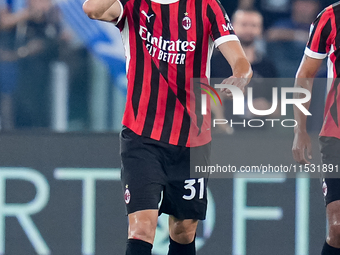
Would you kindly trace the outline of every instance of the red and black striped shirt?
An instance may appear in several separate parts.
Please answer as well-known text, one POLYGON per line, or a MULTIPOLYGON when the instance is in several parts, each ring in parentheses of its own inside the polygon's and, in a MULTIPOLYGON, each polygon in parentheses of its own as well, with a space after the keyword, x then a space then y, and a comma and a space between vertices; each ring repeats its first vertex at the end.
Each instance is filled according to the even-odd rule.
POLYGON ((333 137, 340 138, 340 129, 339 125, 340 117, 340 61, 340 1, 328 7, 322 11, 312 25, 310 37, 305 52, 306 55, 312 58, 319 59, 325 59, 328 55, 328 77, 331 82, 326 100, 324 116, 324 121, 320 136, 333 137))
POLYGON ((216 47, 225 41, 238 40, 235 34, 225 11, 218 0, 121 0, 122 12, 116 24, 120 30, 125 48, 127 61, 127 69, 128 87, 126 107, 122 123, 137 134, 175 145, 193 147, 207 144, 211 139, 210 129, 211 124, 210 109, 207 115, 201 116, 201 93, 200 84, 190 84, 191 78, 210 78, 210 60, 214 43, 216 47))

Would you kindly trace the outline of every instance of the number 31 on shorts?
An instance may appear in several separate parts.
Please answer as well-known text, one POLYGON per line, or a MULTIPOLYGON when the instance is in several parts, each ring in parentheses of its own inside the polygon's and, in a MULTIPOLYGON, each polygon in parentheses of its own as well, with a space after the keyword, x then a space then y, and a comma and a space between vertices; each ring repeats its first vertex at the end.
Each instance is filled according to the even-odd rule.
POLYGON ((183 197, 182 198, 186 200, 191 200, 195 197, 196 193, 196 189, 194 186, 196 183, 196 181, 200 184, 199 189, 199 199, 203 199, 204 195, 204 178, 197 179, 199 180, 193 179, 185 180, 185 184, 186 184, 184 187, 185 189, 190 190, 190 195, 183 195, 183 197))

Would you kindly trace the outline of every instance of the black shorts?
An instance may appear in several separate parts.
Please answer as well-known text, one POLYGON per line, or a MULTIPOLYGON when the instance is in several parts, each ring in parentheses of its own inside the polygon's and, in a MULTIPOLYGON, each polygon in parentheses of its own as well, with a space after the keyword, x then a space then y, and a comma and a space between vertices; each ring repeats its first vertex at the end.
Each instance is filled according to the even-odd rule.
POLYGON ((207 206, 207 188, 208 174, 201 178, 190 178, 190 166, 194 155, 200 165, 209 165, 210 152, 211 148, 210 143, 199 147, 190 148, 172 145, 152 139, 147 137, 139 136, 129 129, 124 127, 120 134, 121 164, 122 162, 121 178, 124 194, 124 199, 126 204, 127 214, 142 210, 155 209, 159 209, 159 214, 164 213, 174 216, 179 219, 196 219, 201 220, 205 219, 207 206))
MULTIPOLYGON (((335 166, 339 171, 340 163, 340 139, 332 137, 321 137, 319 138, 322 160, 322 164, 326 164, 328 165, 332 164, 334 169, 336 169, 335 166)), ((330 203, 334 201, 340 200, 340 173, 332 172, 334 173, 328 173, 324 174, 323 179, 322 186, 323 192, 325 199, 326 207, 330 203)))

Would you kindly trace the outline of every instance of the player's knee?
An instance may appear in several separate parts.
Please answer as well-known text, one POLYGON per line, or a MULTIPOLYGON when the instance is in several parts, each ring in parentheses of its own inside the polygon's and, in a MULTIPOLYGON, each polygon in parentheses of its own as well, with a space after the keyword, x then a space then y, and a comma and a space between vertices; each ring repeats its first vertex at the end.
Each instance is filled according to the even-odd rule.
POLYGON ((196 230, 197 224, 198 223, 194 222, 191 224, 182 224, 181 222, 177 222, 173 224, 170 229, 170 237, 176 242, 182 244, 187 244, 191 243, 194 239, 196 234, 196 230))
POLYGON ((187 244, 191 243, 194 239, 195 237, 196 231, 184 231, 182 232, 178 232, 171 235, 171 238, 176 242, 182 244, 187 244))
POLYGON ((340 224, 336 223, 334 224, 330 224, 329 227, 328 241, 330 245, 338 247, 340 244, 340 224))
POLYGON ((151 243, 153 243, 154 238, 156 229, 156 225, 150 220, 141 220, 139 221, 129 225, 129 238, 138 239, 151 243))

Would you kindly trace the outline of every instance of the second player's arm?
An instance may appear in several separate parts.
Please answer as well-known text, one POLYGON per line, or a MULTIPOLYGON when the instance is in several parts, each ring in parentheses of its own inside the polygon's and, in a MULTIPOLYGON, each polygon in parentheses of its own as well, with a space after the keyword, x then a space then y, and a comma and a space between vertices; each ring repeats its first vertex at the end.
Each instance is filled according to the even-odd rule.
MULTIPOLYGON (((312 159, 312 149, 309 135, 306 128, 307 116, 301 112, 298 108, 294 106, 294 117, 297 122, 297 125, 294 130, 294 139, 293 146, 292 150, 295 161, 301 164, 310 164, 310 162, 306 159, 305 154, 307 152, 308 159, 312 159)), ((322 59, 311 58, 305 55, 303 58, 299 68, 296 75, 295 85, 294 86, 298 88, 302 88, 306 89, 312 93, 313 82, 317 72, 319 68, 322 63, 322 59)), ((310 101, 306 103, 305 102, 304 107, 308 110, 310 105, 310 101)), ((300 93, 293 96, 296 97, 300 97, 300 93)))
MULTIPOLYGON (((232 84, 238 87, 243 91, 245 87, 249 82, 251 78, 253 73, 249 62, 246 57, 241 45, 238 41, 229 41, 225 42, 218 46, 218 48, 223 55, 226 59, 232 68, 233 76, 225 80, 224 83, 232 84)), ((230 91, 227 90, 227 95, 230 96, 230 91)))
POLYGON ((120 16, 121 12, 121 7, 120 3, 116 0, 86 0, 83 5, 83 9, 86 14, 92 19, 94 19, 106 21, 111 21, 116 19, 120 16))

